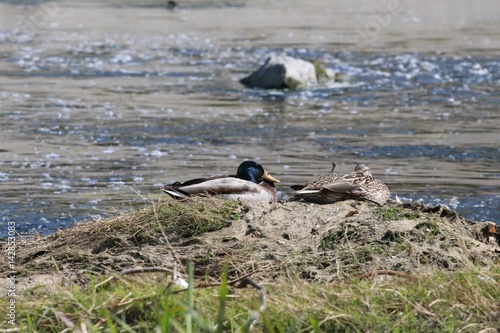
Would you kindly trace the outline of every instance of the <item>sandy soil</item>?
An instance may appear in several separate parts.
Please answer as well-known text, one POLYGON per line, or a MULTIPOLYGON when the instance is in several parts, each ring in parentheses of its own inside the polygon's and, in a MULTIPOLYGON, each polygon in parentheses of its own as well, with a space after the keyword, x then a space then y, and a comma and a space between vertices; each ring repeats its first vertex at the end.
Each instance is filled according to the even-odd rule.
MULTIPOLYGON (((139 267, 176 267, 182 274, 189 260, 193 262, 197 276, 219 279, 223 265, 228 263, 230 276, 234 278, 246 274, 259 274, 261 279, 271 280, 282 274, 297 275, 309 281, 329 283, 339 279, 374 276, 406 275, 438 269, 454 271, 480 266, 486 268, 500 263, 500 236, 486 223, 473 223, 442 207, 430 207, 419 205, 403 205, 379 207, 363 202, 345 201, 334 204, 321 205, 298 202, 288 202, 272 204, 257 204, 241 203, 238 208, 242 218, 219 230, 192 237, 153 232, 147 237, 137 238, 137 231, 115 230, 120 218, 99 221, 81 222, 72 228, 60 231, 50 236, 18 240, 16 251, 17 287, 23 289, 38 284, 85 283, 89 272, 97 274, 115 274, 121 270, 139 267)), ((0 260, 0 278, 4 281, 10 274, 5 259, 0 260)))

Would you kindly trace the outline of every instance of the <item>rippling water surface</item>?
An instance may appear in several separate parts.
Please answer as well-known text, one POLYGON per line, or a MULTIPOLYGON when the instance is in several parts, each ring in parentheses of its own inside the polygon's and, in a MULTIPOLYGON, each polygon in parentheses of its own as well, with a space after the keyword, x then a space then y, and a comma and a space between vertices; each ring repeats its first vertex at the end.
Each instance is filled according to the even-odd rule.
POLYGON ((474 220, 500 221, 500 115, 500 4, 493 0, 476 3, 468 1, 383 1, 319 1, 312 7, 308 1, 273 2, 263 1, 184 1, 173 11, 154 1, 80 1, 50 2, 34 1, 0 1, 0 237, 5 237, 7 221, 15 221, 19 234, 48 234, 91 216, 107 216, 159 197, 163 183, 219 173, 233 172, 243 159, 257 159, 279 180, 282 199, 290 195, 289 186, 330 170, 332 161, 336 161, 340 171, 351 171, 356 163, 364 162, 403 200, 442 202, 474 220), (283 54, 318 61, 350 78, 349 82, 320 85, 301 91, 262 91, 243 88, 237 81, 259 66, 269 54, 283 54))

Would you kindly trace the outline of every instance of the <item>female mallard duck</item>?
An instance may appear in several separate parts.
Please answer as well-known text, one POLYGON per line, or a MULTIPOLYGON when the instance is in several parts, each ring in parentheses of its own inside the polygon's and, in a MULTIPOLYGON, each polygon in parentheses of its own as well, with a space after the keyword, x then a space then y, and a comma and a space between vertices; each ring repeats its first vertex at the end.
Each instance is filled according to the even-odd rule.
POLYGON ((370 201, 382 206, 389 198, 390 193, 388 187, 383 183, 373 177, 368 166, 364 164, 358 164, 355 168, 354 172, 345 174, 341 173, 334 173, 335 163, 333 163, 332 173, 321 175, 311 180, 305 185, 296 185, 291 188, 295 190, 293 199, 296 200, 302 199, 306 201, 322 204, 326 204, 349 199, 362 200, 370 201))
POLYGON ((275 184, 280 181, 267 173, 261 165, 253 161, 244 161, 238 168, 236 175, 222 175, 205 178, 192 179, 183 183, 178 182, 164 186, 163 191, 175 199, 180 199, 196 195, 207 195, 227 199, 246 201, 250 201, 277 202, 277 192, 275 184))

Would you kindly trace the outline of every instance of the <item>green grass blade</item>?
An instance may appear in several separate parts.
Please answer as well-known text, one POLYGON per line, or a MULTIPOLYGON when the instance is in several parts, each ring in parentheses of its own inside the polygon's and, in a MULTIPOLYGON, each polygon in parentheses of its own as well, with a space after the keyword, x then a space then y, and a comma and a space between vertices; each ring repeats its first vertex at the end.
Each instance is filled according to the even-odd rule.
POLYGON ((194 283, 193 278, 194 270, 192 262, 191 261, 188 265, 188 288, 187 292, 188 296, 188 301, 186 317, 186 332, 189 333, 193 333, 193 322, 194 300, 194 283))
POLYGON ((225 316, 226 303, 228 290, 227 285, 227 275, 228 269, 226 264, 224 267, 221 283, 219 294, 219 308, 217 322, 217 328, 216 332, 218 333, 222 333, 223 331, 225 316))

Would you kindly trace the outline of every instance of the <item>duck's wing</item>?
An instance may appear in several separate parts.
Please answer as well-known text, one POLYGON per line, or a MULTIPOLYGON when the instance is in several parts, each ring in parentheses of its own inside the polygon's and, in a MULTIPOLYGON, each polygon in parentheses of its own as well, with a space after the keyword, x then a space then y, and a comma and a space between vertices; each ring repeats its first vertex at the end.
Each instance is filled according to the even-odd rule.
POLYGON ((170 184, 164 185, 163 190, 165 193, 169 194, 172 198, 176 199, 180 199, 185 198, 190 195, 190 193, 182 190, 186 187, 195 185, 199 185, 211 180, 224 178, 233 177, 234 176, 222 175, 217 175, 209 177, 201 178, 197 178, 186 181, 183 183, 177 182, 170 184))
POLYGON ((189 195, 185 193, 178 189, 174 187, 176 185, 174 184, 172 185, 166 185, 163 187, 163 191, 174 199, 181 199, 189 197, 187 196, 189 195))
POLYGON ((342 180, 345 174, 339 173, 330 173, 328 174, 323 174, 316 177, 309 181, 304 185, 292 185, 291 188, 298 192, 304 192, 319 191, 324 189, 328 189, 328 186, 337 184, 338 185, 344 183, 342 180))
POLYGON ((323 186, 324 189, 336 192, 343 193, 354 193, 359 190, 363 188, 363 186, 373 181, 373 177, 369 176, 363 176, 358 173, 351 173, 338 178, 334 181, 323 186))
POLYGON ((315 193, 325 191, 340 193, 352 193, 358 189, 367 182, 369 182, 371 177, 363 176, 358 173, 343 174, 341 173, 331 173, 318 176, 310 181, 305 186, 299 185, 294 185, 290 187, 294 189, 296 194, 315 193))
POLYGON ((201 182, 190 182, 183 184, 178 189, 187 194, 192 195, 204 193, 213 194, 230 194, 248 192, 256 191, 259 187, 258 185, 249 181, 244 180, 232 177, 224 177, 220 178, 209 179, 201 182))
POLYGON ((322 189, 324 185, 333 182, 344 174, 334 173, 333 170, 335 167, 333 165, 332 172, 328 174, 324 174, 317 176, 309 181, 304 185, 291 185, 290 188, 297 192, 302 192, 304 191, 308 193, 312 192, 316 192, 322 189))
POLYGON ((339 193, 348 193, 353 191, 360 187, 354 183, 341 179, 329 184, 324 185, 321 190, 326 190, 339 193))
POLYGON ((183 183, 177 183, 179 182, 173 183, 180 187, 198 184, 211 180, 225 178, 234 177, 236 176, 224 175, 217 175, 215 176, 208 177, 202 178, 197 178, 186 181, 183 183))

